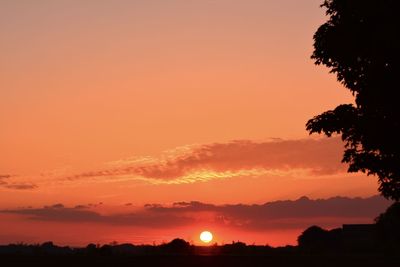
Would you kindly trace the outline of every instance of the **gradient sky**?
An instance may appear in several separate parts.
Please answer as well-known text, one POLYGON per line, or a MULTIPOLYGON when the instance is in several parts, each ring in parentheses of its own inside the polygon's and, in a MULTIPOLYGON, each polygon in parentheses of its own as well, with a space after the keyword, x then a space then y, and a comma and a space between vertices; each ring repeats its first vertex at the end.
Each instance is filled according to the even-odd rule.
MULTIPOLYGON (((86 242, 108 242, 113 240, 129 242, 162 242, 178 236, 198 242, 197 233, 206 228, 214 232, 218 242, 242 241, 276 245, 292 243, 307 223, 315 222, 328 227, 336 227, 345 222, 367 222, 373 220, 373 214, 346 215, 324 214, 305 219, 293 216, 290 227, 238 227, 237 222, 246 218, 228 215, 236 221, 217 220, 224 212, 212 210, 184 212, 167 217, 164 226, 151 227, 151 222, 160 220, 143 205, 158 204, 164 207, 174 207, 173 203, 197 201, 220 207, 229 204, 249 205, 287 199, 295 200, 303 196, 328 199, 335 196, 368 197, 377 193, 376 178, 358 174, 346 174, 346 166, 340 164, 343 145, 338 138, 328 139, 308 136, 304 125, 309 118, 342 103, 352 102, 351 94, 341 86, 327 68, 315 66, 310 58, 314 32, 325 20, 320 0, 148 0, 144 1, 66 0, 0 0, 0 219, 0 243, 23 241, 38 242, 51 239, 58 243, 82 245, 86 242), (34 217, 50 210, 55 217, 34 217), (112 220, 116 215, 125 216, 123 220, 112 220), (190 220, 200 216, 202 220, 190 220)), ((382 212, 387 203, 380 200, 382 212)))

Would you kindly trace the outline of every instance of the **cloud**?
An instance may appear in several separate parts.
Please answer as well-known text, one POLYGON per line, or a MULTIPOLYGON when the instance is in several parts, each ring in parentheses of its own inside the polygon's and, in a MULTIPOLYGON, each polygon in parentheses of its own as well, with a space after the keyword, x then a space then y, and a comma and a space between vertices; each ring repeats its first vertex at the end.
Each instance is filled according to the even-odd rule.
POLYGON ((87 207, 83 205, 78 205, 72 208, 65 207, 62 203, 49 206, 45 206, 42 208, 30 208, 1 210, 0 213, 13 214, 25 216, 28 220, 57 222, 70 223, 96 223, 114 225, 123 225, 149 227, 157 228, 162 227, 166 227, 186 225, 193 221, 192 218, 184 216, 178 216, 167 214, 160 214, 144 211, 136 213, 117 214, 107 215, 103 215, 95 211, 91 210, 87 207))
POLYGON ((6 188, 9 189, 21 190, 34 189, 38 186, 32 183, 24 183, 10 182, 10 178, 11 178, 14 176, 6 174, 8 175, 0 175, 0 187, 6 188))
POLYGON ((259 230, 275 228, 303 228, 313 224, 320 224, 330 226, 339 223, 354 222, 370 222, 387 208, 392 203, 380 196, 376 196, 368 198, 358 198, 336 197, 325 199, 320 199, 312 200, 306 197, 300 198, 294 201, 289 200, 270 202, 260 205, 256 204, 252 205, 239 204, 235 205, 219 205, 207 204, 195 201, 191 202, 180 202, 174 203, 172 207, 166 207, 158 205, 146 205, 146 208, 156 213, 179 214, 213 213, 215 221, 226 226, 259 230))
POLYGON ((0 211, 2 213, 22 215, 30 220, 75 223, 87 222, 114 225, 122 225, 152 228, 166 228, 206 222, 225 227, 238 227, 242 229, 259 231, 275 229, 295 229, 304 228, 316 224, 326 227, 339 226, 344 223, 362 223, 371 222, 392 203, 379 196, 365 198, 356 198, 338 197, 312 200, 306 197, 295 200, 278 201, 251 205, 244 204, 230 205, 217 205, 198 202, 178 202, 168 206, 157 204, 146 204, 142 210, 132 213, 128 213, 105 215, 99 213, 81 205, 71 208, 64 207, 61 203, 36 209, 24 209, 4 210, 0 211))
POLYGON ((257 142, 246 140, 242 140, 225 143, 217 143, 187 147, 179 149, 157 158, 144 157, 144 158, 121 160, 113 163, 118 167, 96 171, 82 173, 66 177, 69 180, 108 177, 115 178, 138 179, 157 184, 163 183, 169 184, 190 183, 198 181, 204 181, 242 176, 279 175, 289 175, 294 172, 301 172, 310 175, 330 175, 345 172, 345 165, 341 164, 343 145, 339 138, 284 140, 276 139, 266 142, 257 142))

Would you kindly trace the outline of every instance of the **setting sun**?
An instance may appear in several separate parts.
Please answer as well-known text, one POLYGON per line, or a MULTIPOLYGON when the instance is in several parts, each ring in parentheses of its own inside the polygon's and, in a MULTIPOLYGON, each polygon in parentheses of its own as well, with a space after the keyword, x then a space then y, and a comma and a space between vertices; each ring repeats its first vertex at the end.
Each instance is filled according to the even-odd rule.
POLYGON ((208 243, 212 241, 213 240, 213 236, 211 232, 207 231, 203 231, 200 235, 200 240, 205 243, 208 243))

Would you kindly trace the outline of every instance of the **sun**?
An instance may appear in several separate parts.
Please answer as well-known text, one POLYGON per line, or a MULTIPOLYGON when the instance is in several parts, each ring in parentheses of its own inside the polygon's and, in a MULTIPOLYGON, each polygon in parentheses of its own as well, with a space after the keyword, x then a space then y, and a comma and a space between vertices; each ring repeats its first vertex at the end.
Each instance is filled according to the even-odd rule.
POLYGON ((200 240, 205 243, 209 243, 210 242, 213 240, 213 236, 211 232, 207 231, 202 231, 204 232, 201 232, 200 236, 200 240))

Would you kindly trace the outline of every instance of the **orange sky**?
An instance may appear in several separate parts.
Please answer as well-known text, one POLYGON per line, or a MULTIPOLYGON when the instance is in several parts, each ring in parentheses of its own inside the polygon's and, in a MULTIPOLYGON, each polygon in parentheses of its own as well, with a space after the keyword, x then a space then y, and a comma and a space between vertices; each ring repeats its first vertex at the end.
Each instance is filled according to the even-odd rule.
MULTIPOLYGON (((305 130, 305 122, 313 116, 338 104, 352 101, 351 96, 324 67, 316 67, 311 59, 313 33, 324 21, 324 11, 319 8, 320 0, 251 0, 211 0, 85 1, 18 0, 0 2, 0 210, 31 206, 37 208, 58 203, 68 206, 104 202, 103 212, 115 212, 128 202, 138 208, 148 203, 170 204, 174 202, 195 200, 212 204, 259 203, 283 199, 296 199, 304 195, 314 198, 327 198, 338 195, 367 197, 376 194, 376 178, 357 174, 349 175, 339 163, 342 145, 338 139, 329 140, 310 138, 305 130)), ((94 240, 95 233, 82 239, 52 236, 51 231, 60 227, 59 223, 46 222, 50 227, 23 218, 0 214, 3 218, 0 234, 0 242, 22 241, 30 233, 19 231, 27 224, 38 225, 36 232, 43 228, 42 238, 76 243, 94 240)), ((254 232, 218 228, 223 242, 240 239, 252 242, 282 244, 292 242, 299 229, 293 229, 291 234, 274 229, 264 242, 254 232)), ((177 227, 157 231, 143 230, 143 237, 133 235, 127 239, 118 227, 112 230, 109 239, 159 241, 177 234, 177 227)), ((185 239, 207 226, 185 224, 185 239)), ((103 232, 104 225, 92 231, 103 232)))

